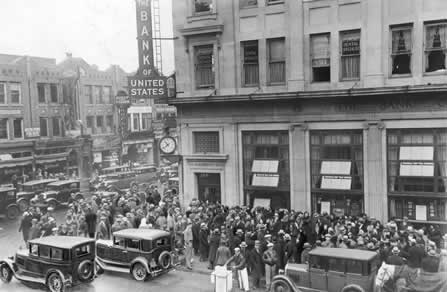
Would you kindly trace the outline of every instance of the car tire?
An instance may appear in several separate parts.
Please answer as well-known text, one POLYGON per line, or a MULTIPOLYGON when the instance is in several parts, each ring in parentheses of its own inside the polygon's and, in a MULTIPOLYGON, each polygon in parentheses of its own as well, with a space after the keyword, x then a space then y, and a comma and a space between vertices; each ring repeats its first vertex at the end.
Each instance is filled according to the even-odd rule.
POLYGON ((18 203, 19 208, 20 212, 24 212, 28 209, 29 205, 29 202, 25 199, 21 200, 18 203))
POLYGON ((19 215, 20 211, 18 206, 11 206, 7 208, 7 218, 11 220, 12 220, 16 219, 19 215))
POLYGON ((343 292, 365 292, 365 290, 360 286, 355 284, 351 284, 346 286, 340 291, 343 292))
POLYGON ((143 264, 139 263, 137 263, 132 266, 132 275, 135 280, 140 281, 145 281, 147 277, 147 271, 143 264))
POLYGON ((4 283, 8 283, 11 281, 13 274, 12 270, 11 269, 7 264, 4 263, 0 265, 0 278, 4 283))
POLYGON ((292 291, 288 283, 284 281, 280 280, 281 281, 276 281, 271 284, 271 288, 270 291, 273 292, 292 292, 292 291))
POLYGON ((165 270, 170 268, 172 264, 172 258, 171 254, 167 251, 163 251, 160 255, 158 259, 158 263, 161 268, 165 270))
POLYGON ((50 292, 64 292, 65 290, 65 285, 61 276, 57 273, 51 273, 48 277, 47 282, 47 286, 50 292))
POLYGON ((92 280, 94 276, 94 264, 93 262, 88 260, 85 260, 81 262, 78 267, 78 276, 80 281, 84 282, 88 282, 92 280))

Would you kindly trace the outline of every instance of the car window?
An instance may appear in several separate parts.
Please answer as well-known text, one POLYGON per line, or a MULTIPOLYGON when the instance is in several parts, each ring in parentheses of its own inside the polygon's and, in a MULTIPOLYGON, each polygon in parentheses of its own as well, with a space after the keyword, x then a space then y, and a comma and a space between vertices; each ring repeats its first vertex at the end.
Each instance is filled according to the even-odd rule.
POLYGON ((71 184, 70 184, 69 188, 74 189, 72 188, 77 188, 77 183, 73 183, 71 184))
POLYGON ((61 249, 55 248, 51 248, 51 258, 57 260, 62 260, 63 258, 63 251, 61 249))
POLYGON ((162 246, 166 245, 166 240, 167 242, 166 238, 161 238, 156 240, 156 244, 155 244, 158 248, 158 246, 162 246))
POLYGON ((328 268, 328 262, 326 257, 315 256, 311 256, 310 258, 310 262, 311 268, 318 269, 327 270, 328 268))
POLYGON ((35 256, 38 256, 38 245, 36 244, 31 244, 30 247, 31 254, 35 256))
POLYGON ((347 273, 356 274, 362 274, 362 268, 363 266, 362 261, 356 260, 348 260, 347 258, 346 263, 346 271, 347 273))
POLYGON ((39 249, 39 256, 45 258, 50 258, 50 248, 46 246, 40 246, 39 249))
POLYGON ((14 198, 15 192, 13 191, 8 191, 7 193, 7 197, 12 198, 14 198))
POLYGON ((143 251, 150 252, 151 250, 151 242, 147 240, 142 240, 141 245, 142 245, 141 248, 143 251))
POLYGON ((90 254, 90 245, 88 244, 87 244, 80 246, 76 247, 75 252, 77 257, 79 257, 90 254))
POLYGON ((139 250, 140 246, 140 241, 135 239, 126 239, 126 244, 127 248, 132 249, 134 249, 139 250))
POLYGON ((114 245, 119 245, 117 246, 125 247, 125 239, 123 238, 118 237, 114 237, 114 245))
POLYGON ((344 273, 345 271, 345 260, 343 259, 333 258, 329 258, 328 261, 329 265, 328 270, 331 271, 341 272, 344 273))

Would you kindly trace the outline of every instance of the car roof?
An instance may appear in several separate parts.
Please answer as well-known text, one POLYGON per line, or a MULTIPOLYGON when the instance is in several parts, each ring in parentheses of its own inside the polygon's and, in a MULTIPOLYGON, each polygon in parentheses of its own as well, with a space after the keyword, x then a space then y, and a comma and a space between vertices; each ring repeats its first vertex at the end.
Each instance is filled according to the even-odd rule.
POLYGON ((17 190, 13 187, 0 187, 0 193, 5 192, 14 191, 17 190))
POLYGON ((41 180, 36 180, 28 181, 22 184, 23 186, 27 186, 40 184, 45 183, 49 183, 57 181, 57 179, 43 179, 41 180))
POLYGON ((58 180, 60 181, 56 181, 48 184, 48 186, 59 186, 61 185, 75 183, 80 182, 80 180, 58 180))
POLYGON ((336 249, 332 248, 328 248, 318 247, 310 251, 308 255, 317 256, 322 256, 335 258, 339 258, 355 260, 369 261, 370 260, 377 256, 377 253, 371 251, 351 249, 339 248, 336 249))
POLYGON ((158 229, 137 229, 133 228, 131 229, 126 229, 118 231, 113 233, 114 236, 116 236, 134 239, 153 240, 162 237, 171 235, 170 234, 170 233, 166 231, 158 229))
POLYGON ((95 242, 95 240, 90 238, 79 237, 67 236, 48 236, 44 237, 38 238, 28 241, 31 243, 34 244, 44 245, 53 247, 57 247, 61 248, 70 249, 78 245, 85 244, 83 243, 95 242))

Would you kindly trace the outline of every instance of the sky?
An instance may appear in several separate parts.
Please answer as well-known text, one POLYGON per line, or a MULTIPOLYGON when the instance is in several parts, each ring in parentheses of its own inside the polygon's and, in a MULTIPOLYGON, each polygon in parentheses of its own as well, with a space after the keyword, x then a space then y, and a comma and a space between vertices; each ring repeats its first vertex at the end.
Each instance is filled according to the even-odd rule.
MULTIPOLYGON (((72 53, 74 57, 81 57, 90 64, 94 64, 103 70, 114 64, 119 65, 127 72, 135 71, 138 67, 138 62, 135 0, 0 0, 0 25, 1 29, 0 54, 25 55, 54 58, 59 62, 63 60, 67 52, 72 53)), ((172 26, 171 0, 159 0, 161 17, 161 37, 173 37, 172 26)), ((168 74, 174 72, 173 41, 162 41, 163 61, 163 73, 168 74)))

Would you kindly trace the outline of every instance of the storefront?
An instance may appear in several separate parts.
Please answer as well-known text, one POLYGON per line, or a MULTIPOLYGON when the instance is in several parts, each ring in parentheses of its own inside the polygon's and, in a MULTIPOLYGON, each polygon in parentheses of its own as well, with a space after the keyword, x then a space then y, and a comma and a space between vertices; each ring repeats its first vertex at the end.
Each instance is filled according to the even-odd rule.
POLYGON ((144 140, 128 140, 123 142, 123 162, 130 162, 134 163, 138 162, 138 163, 147 165, 148 164, 153 164, 154 160, 153 145, 153 139, 148 139, 144 140))
POLYGON ((242 135, 244 187, 244 204, 248 204, 252 205, 261 199, 263 201, 270 200, 270 205, 274 208, 280 207, 285 208, 290 208, 290 192, 289 149, 289 135, 288 131, 243 131, 242 135))
POLYGON ((221 202, 221 184, 220 173, 196 173, 197 184, 198 194, 198 199, 203 202, 207 201, 211 203, 221 202))

